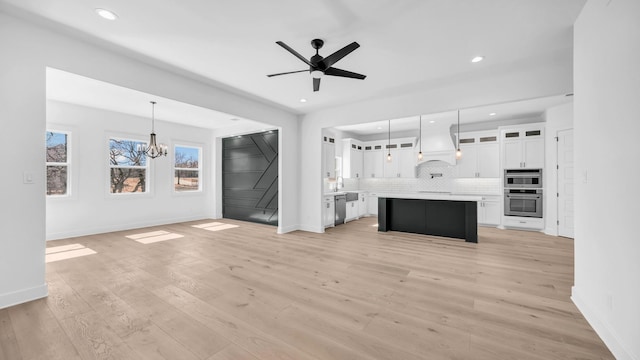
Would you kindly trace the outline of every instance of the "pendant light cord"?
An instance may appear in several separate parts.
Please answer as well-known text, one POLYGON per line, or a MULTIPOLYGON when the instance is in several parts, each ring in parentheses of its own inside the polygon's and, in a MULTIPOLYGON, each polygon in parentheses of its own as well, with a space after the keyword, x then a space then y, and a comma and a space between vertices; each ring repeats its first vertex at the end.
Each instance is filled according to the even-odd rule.
POLYGON ((390 155, 390 119, 388 122, 388 155, 390 155))
POLYGON ((421 114, 419 119, 420 139, 420 153, 422 153, 421 149, 422 147, 422 135, 421 124, 422 126, 421 118, 421 114))
POLYGON ((152 105, 152 133, 155 133, 154 127, 155 121, 155 106, 156 102, 154 101, 150 101, 150 102, 152 105))
POLYGON ((460 139, 459 138, 460 134, 459 130, 460 120, 460 112, 458 108, 457 115, 457 150, 459 150, 460 139))

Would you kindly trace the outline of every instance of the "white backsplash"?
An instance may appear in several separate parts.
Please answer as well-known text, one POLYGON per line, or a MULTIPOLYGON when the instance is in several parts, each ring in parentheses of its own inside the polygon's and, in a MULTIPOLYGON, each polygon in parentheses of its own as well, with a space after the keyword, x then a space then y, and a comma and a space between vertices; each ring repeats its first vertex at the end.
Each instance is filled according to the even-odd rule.
MULTIPOLYGON (((406 192, 427 191, 461 193, 459 194, 499 195, 501 191, 499 178, 478 178, 456 179, 456 168, 444 162, 438 161, 422 163, 417 170, 417 178, 393 178, 343 179, 339 191, 348 191, 363 190, 381 192, 406 192)), ((337 182, 330 182, 325 179, 324 184, 324 191, 329 192, 334 190, 337 182)))

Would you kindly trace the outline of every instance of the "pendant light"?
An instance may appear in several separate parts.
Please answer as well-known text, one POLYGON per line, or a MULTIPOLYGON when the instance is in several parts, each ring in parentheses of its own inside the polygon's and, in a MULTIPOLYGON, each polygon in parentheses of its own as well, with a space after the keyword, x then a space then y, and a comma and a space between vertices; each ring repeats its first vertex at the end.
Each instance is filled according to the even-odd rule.
POLYGON ((152 105, 152 128, 148 147, 144 148, 144 147, 140 149, 146 156, 152 159, 162 156, 166 156, 168 152, 168 147, 164 144, 157 144, 155 131, 154 130, 155 115, 154 112, 156 101, 149 101, 152 105))
POLYGON ((421 150, 422 140, 422 136, 421 124, 422 126, 421 120, 421 116, 420 114, 419 121, 419 133, 420 149, 418 155, 418 159, 419 161, 423 159, 423 155, 421 150))
POLYGON ((390 119, 388 122, 388 145, 387 147, 388 151, 387 158, 387 162, 391 162, 392 161, 392 157, 390 151, 391 147, 390 146, 390 119))
POLYGON ((462 153, 460 147, 460 112, 458 108, 457 115, 457 143, 456 158, 457 160, 461 159, 462 155, 462 153))

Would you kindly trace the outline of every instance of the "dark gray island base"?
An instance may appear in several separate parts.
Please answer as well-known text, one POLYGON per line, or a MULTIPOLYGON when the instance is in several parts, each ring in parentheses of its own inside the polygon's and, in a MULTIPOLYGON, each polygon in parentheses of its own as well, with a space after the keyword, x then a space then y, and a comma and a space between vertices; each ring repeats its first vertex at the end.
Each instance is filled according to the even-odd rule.
POLYGON ((378 231, 384 232, 389 231, 398 231, 455 238, 463 239, 467 242, 477 243, 477 201, 469 201, 434 200, 426 199, 388 198, 378 197, 378 231))

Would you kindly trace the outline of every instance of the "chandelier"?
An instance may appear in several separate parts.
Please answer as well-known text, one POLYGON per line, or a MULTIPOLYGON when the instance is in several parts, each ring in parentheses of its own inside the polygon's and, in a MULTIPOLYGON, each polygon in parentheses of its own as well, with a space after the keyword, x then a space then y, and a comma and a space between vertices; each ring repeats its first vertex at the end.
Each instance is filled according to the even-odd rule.
POLYGON ((161 156, 166 156, 168 152, 168 147, 164 144, 157 144, 155 131, 154 130, 155 115, 154 113, 156 101, 149 101, 152 105, 152 128, 148 147, 144 148, 145 147, 141 145, 138 149, 148 157, 154 159, 161 156))

